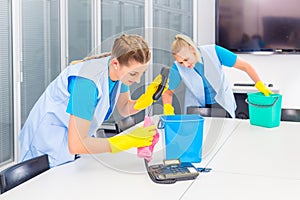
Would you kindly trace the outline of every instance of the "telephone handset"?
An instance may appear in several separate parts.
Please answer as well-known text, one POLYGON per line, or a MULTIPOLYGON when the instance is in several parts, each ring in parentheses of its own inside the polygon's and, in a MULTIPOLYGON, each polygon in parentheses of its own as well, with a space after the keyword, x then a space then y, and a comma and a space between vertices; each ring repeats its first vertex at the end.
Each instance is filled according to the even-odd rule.
POLYGON ((162 93, 164 90, 167 84, 168 80, 168 78, 170 70, 169 68, 163 67, 161 70, 160 75, 161 73, 162 79, 162 80, 158 87, 157 91, 153 94, 152 99, 156 101, 157 100, 161 97, 162 93))

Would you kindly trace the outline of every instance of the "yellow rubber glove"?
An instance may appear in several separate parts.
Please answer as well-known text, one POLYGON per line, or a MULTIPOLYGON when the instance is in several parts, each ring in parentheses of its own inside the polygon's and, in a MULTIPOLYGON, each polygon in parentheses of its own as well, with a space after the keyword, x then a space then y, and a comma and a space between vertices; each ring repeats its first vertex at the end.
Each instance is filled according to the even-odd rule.
POLYGON ((108 138, 109 143, 111 148, 111 152, 114 153, 126 150, 135 147, 139 147, 150 146, 152 143, 153 137, 156 133, 155 125, 154 125, 143 128, 144 127, 139 127, 131 131, 130 133, 117 135, 113 137, 108 138))
MULTIPOLYGON (((159 85, 162 81, 162 77, 160 73, 147 88, 145 93, 140 96, 137 100, 135 106, 134 104, 134 109, 138 110, 142 110, 148 107, 154 102, 152 97, 157 90, 159 85)), ((167 90, 168 86, 168 83, 164 89, 163 93, 167 90)))
POLYGON ((175 114, 174 111, 174 107, 170 104, 164 104, 164 115, 174 115, 175 114))
POLYGON ((137 110, 142 110, 148 107, 154 102, 152 98, 153 97, 145 94, 147 93, 143 94, 137 99, 135 106, 134 104, 134 109, 137 110))
POLYGON ((273 94, 273 92, 266 87, 263 83, 262 81, 257 81, 255 85, 256 88, 266 96, 270 96, 268 95, 273 94))

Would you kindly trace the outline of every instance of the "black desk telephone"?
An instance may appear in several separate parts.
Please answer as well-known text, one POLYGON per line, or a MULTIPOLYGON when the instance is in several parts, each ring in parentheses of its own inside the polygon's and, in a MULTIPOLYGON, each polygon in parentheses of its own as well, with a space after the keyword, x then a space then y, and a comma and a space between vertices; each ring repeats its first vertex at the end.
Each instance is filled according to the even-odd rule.
POLYGON ((191 180, 196 178, 199 174, 198 170, 190 163, 181 163, 180 160, 164 160, 164 164, 160 164, 154 165, 149 166, 147 161, 145 159, 145 163, 147 170, 148 174, 153 182, 157 183, 166 184, 171 184, 177 182, 175 181, 187 180, 191 180))

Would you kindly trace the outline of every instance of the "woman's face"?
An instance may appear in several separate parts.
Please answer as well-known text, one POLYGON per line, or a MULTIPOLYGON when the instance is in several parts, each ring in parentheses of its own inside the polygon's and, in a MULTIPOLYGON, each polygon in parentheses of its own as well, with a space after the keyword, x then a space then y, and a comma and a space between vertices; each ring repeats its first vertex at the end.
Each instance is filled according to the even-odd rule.
POLYGON ((197 62, 195 49, 191 46, 187 47, 183 47, 178 53, 173 55, 176 61, 181 65, 188 68, 193 68, 197 62))
MULTIPOLYGON (((141 77, 146 70, 149 64, 150 63, 142 64, 135 61, 130 61, 128 66, 120 66, 119 62, 117 60, 117 63, 113 64, 113 71, 115 71, 115 74, 114 74, 116 78, 115 80, 119 80, 126 85, 130 86, 131 85, 135 82, 139 83, 141 77)), ((111 75, 111 79, 113 80, 113 78, 111 75)))

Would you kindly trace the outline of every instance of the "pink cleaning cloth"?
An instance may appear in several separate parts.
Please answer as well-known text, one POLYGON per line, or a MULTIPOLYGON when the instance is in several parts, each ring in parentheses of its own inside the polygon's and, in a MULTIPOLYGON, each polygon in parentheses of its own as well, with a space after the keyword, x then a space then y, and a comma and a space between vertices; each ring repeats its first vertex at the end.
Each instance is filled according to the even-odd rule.
MULTIPOLYGON (((149 163, 151 161, 152 157, 152 155, 154 147, 158 141, 159 139, 159 134, 156 128, 156 133, 153 138, 152 143, 150 146, 144 147, 139 147, 137 150, 138 157, 146 159, 149 163)), ((150 126, 154 124, 149 116, 146 116, 144 119, 144 127, 150 126)))

